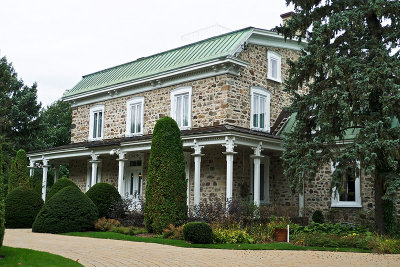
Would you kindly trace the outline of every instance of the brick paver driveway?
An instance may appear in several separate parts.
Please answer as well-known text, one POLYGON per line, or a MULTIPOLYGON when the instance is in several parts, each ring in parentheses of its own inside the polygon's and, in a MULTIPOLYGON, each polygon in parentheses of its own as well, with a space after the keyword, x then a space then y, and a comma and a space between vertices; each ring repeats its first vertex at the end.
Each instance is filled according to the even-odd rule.
POLYGON ((297 251, 249 251, 185 248, 157 244, 123 241, 44 234, 32 233, 30 229, 6 229, 4 245, 14 247, 26 248, 53 253, 78 261, 86 266, 400 266, 400 255, 385 255, 356 253, 297 251))

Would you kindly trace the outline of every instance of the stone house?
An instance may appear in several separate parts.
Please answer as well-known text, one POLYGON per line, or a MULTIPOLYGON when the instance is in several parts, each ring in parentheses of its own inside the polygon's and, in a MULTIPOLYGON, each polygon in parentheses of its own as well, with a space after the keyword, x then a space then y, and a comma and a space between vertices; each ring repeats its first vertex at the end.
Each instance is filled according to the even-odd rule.
POLYGON ((314 210, 335 211, 339 217, 348 220, 357 220, 356 213, 368 213, 374 209, 372 181, 351 174, 344 180, 346 193, 334 198, 330 188, 331 166, 323 166, 315 181, 305 184, 304 194, 296 195, 291 193, 288 180, 284 179, 281 159, 283 138, 282 133, 291 129, 294 118, 284 110, 290 100, 284 89, 283 82, 288 76, 288 59, 294 60, 298 58, 302 44, 284 38, 275 32, 256 28, 245 28, 130 62, 83 76, 82 80, 64 94, 63 100, 72 104, 71 144, 64 146, 28 153, 32 170, 39 163, 43 171, 43 199, 46 194, 47 171, 50 164, 56 167, 62 164, 69 164, 70 177, 84 192, 97 182, 108 182, 115 186, 121 195, 135 200, 145 196, 146 180, 153 128, 157 120, 164 116, 170 116, 176 120, 181 130, 185 156, 186 177, 188 181, 187 200, 189 208, 206 201, 237 199, 253 201, 257 205, 274 205, 289 209, 301 216, 310 216, 314 210))

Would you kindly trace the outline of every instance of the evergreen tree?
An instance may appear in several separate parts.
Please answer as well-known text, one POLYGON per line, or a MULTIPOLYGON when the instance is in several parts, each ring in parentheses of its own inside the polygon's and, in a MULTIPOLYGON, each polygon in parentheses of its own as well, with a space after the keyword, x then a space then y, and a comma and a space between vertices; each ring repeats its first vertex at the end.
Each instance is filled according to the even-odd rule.
POLYGON ((146 200, 144 209, 145 215, 145 225, 149 232, 161 233, 169 224, 178 224, 183 222, 187 217, 186 192, 186 183, 184 161, 183 147, 179 129, 177 123, 171 117, 165 117, 158 120, 154 128, 146 188, 146 200))
POLYGON ((3 145, 5 161, 9 163, 12 156, 18 148, 23 148, 28 151, 30 151, 38 148, 37 144, 34 140, 39 128, 39 123, 37 119, 41 105, 41 104, 37 102, 37 85, 28 86, 19 78, 11 63, 8 63, 6 58, 0 58, 0 133, 3 137, 3 145))
POLYGON ((4 237, 5 227, 5 195, 3 189, 3 172, 4 162, 3 157, 2 140, 2 136, 0 136, 0 249, 2 246, 4 237))
POLYGON ((40 149, 56 147, 64 145, 69 144, 71 135, 72 111, 71 107, 69 103, 58 100, 46 108, 42 109, 39 116, 38 120, 39 120, 40 129, 38 132, 36 141, 37 145, 40 149))
POLYGON ((27 166, 28 166, 28 162, 27 158, 26 153, 23 149, 20 149, 17 153, 15 158, 12 162, 12 164, 9 176, 8 185, 8 192, 10 192, 14 189, 20 186, 25 186, 29 187, 29 178, 27 166))
POLYGON ((400 118, 400 53, 398 49, 400 42, 400 0, 371 0, 367 1, 349 0, 334 1, 306 0, 286 0, 287 5, 294 4, 296 14, 284 25, 276 29, 287 38, 297 37, 308 41, 307 45, 298 61, 290 63, 289 77, 284 88, 292 95, 291 112, 297 112, 297 122, 292 133, 287 135, 283 157, 286 177, 291 178, 291 186, 294 191, 300 191, 306 177, 312 179, 322 164, 332 163, 337 166, 332 179, 332 187, 340 188, 340 178, 348 166, 358 161, 367 174, 373 177, 375 184, 375 220, 379 231, 384 232, 382 198, 393 199, 400 184, 399 171, 400 129, 397 118, 400 118), (343 142, 350 132, 353 136, 351 142, 343 142), (302 94, 298 88, 308 88, 308 94, 302 94))

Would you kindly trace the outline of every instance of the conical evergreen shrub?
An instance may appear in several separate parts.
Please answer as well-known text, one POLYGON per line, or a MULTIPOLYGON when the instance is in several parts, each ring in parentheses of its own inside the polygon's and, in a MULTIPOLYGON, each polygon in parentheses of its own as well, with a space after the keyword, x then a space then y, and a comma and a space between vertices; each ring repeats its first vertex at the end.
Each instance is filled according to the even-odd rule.
POLYGON ((66 187, 71 186, 75 187, 79 189, 77 185, 70 179, 66 178, 61 178, 56 181, 56 182, 50 189, 46 196, 46 201, 47 201, 52 198, 55 194, 61 190, 66 187))
POLYGON ((10 192, 16 188, 22 186, 28 186, 29 180, 28 168, 27 168, 29 163, 28 162, 27 158, 26 153, 23 149, 20 149, 17 153, 15 158, 12 162, 11 169, 9 174, 8 185, 8 192, 10 192))
POLYGON ((90 198, 83 193, 76 187, 72 186, 68 186, 57 193, 50 199, 45 204, 37 216, 32 228, 32 232, 55 233, 76 232, 92 230, 95 222, 98 218, 98 212, 97 208, 90 198))
POLYGON ((145 213, 145 223, 146 227, 149 232, 161 233, 170 224, 178 225, 187 219, 186 186, 183 147, 179 129, 177 123, 171 117, 164 117, 157 121, 153 134, 147 181, 146 190, 146 199, 144 211, 145 213))

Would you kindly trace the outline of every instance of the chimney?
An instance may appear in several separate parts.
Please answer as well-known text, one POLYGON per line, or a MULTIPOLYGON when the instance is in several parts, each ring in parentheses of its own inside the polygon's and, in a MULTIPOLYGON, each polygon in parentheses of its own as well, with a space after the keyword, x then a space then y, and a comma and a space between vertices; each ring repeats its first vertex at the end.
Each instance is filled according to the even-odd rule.
POLYGON ((291 11, 280 15, 281 19, 282 17, 283 25, 285 25, 288 20, 295 14, 293 11, 291 11))

